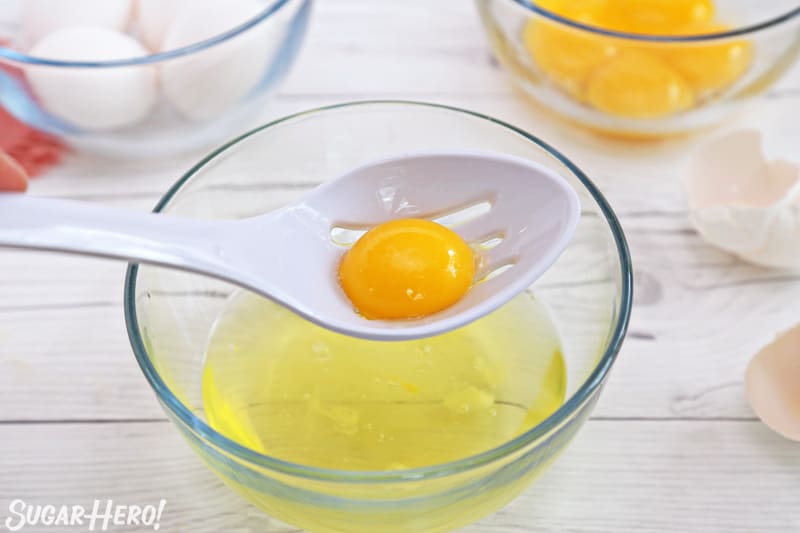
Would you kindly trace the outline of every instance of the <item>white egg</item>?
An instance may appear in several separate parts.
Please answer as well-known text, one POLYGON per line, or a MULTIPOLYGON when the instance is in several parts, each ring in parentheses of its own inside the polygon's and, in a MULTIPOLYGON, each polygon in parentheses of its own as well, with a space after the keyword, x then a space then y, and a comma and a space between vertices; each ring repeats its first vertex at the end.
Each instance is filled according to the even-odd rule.
POLYGON ((98 26, 121 31, 127 27, 131 14, 132 0, 24 0, 23 22, 24 32, 28 43, 34 43, 52 32, 74 25, 85 25, 98 26))
POLYGON ((701 148, 696 155, 686 180, 691 221, 702 237, 712 244, 758 265, 788 269, 800 269, 800 165, 782 160, 768 161, 762 151, 760 134, 753 130, 742 130, 720 138, 701 148))
POLYGON ((191 9, 203 3, 217 2, 220 0, 137 0, 135 11, 136 26, 138 35, 144 44, 152 51, 161 51, 168 30, 182 9, 191 9))
MULTIPOLYGON (((286 28, 272 20, 267 20, 226 42, 166 63, 162 66, 162 85, 165 95, 180 113, 193 120, 207 120, 219 116, 236 104, 254 90, 262 79, 285 35, 286 28)), ((204 4, 193 4, 193 8, 181 10, 169 30, 162 46, 162 50, 171 50, 200 42, 225 33, 255 17, 265 9, 265 4, 254 0, 237 0, 204 4)))
POLYGON ((135 13, 136 27, 139 37, 144 44, 152 51, 160 51, 164 37, 169 26, 173 21, 179 10, 186 0, 137 0, 135 13))
MULTIPOLYGON (((157 78, 155 68, 149 65, 123 67, 77 68, 39 66, 26 67, 26 73, 34 92, 49 113, 81 129, 99 131, 116 129, 138 122, 150 112, 157 98, 157 78)), ((74 26, 53 33, 35 45, 32 54, 40 58, 71 61, 103 61, 127 59, 147 55, 146 50, 134 39, 117 31, 91 26, 74 26)))
POLYGON ((800 323, 792 329, 780 335, 771 343, 757 353, 749 364, 745 376, 746 393, 753 410, 764 423, 778 433, 792 440, 800 441, 800 323))

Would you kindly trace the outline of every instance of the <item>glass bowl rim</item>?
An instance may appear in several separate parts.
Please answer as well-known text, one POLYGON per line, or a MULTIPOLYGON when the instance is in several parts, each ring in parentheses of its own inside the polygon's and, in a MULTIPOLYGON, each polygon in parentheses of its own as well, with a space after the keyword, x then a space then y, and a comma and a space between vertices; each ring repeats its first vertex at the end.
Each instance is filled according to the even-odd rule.
POLYGON ((272 127, 301 118, 337 110, 381 105, 416 106, 448 111, 487 121, 506 128, 532 142, 562 163, 583 185, 598 205, 612 233, 620 263, 621 275, 620 309, 606 348, 590 375, 572 395, 548 418, 524 433, 492 449, 455 461, 411 469, 387 472, 338 470, 307 466, 279 459, 257 452, 230 439, 212 428, 198 417, 174 395, 156 370, 140 335, 136 307, 137 264, 128 265, 124 287, 124 307, 126 327, 132 349, 142 371, 161 402, 185 425, 198 436, 218 449, 250 464, 292 476, 321 481, 344 483, 378 483, 411 482, 448 476, 486 465, 513 453, 546 435, 566 421, 585 404, 602 385, 616 358, 626 334, 632 307, 633 278, 630 252, 621 226, 614 212, 599 190, 579 168, 548 144, 522 129, 487 115, 447 105, 405 100, 365 100, 329 105, 289 115, 270 122, 241 135, 215 150, 194 166, 173 184, 155 206, 153 212, 161 212, 189 180, 216 158, 241 142, 272 127))
MULTIPOLYGON (((134 66, 153 64, 197 53, 228 41, 246 32, 271 17, 292 0, 272 0, 270 4, 261 12, 247 21, 225 32, 199 42, 171 50, 132 58, 107 61, 70 61, 47 59, 29 55, 5 46, 0 46, 0 58, 22 64, 53 67, 74 68, 110 68, 134 66)), ((300 0, 308 3, 314 0, 300 0)))
POLYGON ((674 35, 660 35, 633 33, 606 29, 600 27, 582 23, 575 20, 564 17, 537 5, 536 0, 498 0, 512 3, 552 21, 572 28, 601 36, 640 42, 673 43, 693 43, 720 40, 744 36, 774 27, 800 17, 800 6, 794 8, 785 13, 759 23, 732 29, 727 31, 678 36, 674 35))

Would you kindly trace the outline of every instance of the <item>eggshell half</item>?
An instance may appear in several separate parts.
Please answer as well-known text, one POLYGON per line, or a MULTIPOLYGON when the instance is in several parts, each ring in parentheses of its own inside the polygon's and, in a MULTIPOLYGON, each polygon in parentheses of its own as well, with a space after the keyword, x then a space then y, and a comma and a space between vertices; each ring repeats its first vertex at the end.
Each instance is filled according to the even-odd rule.
MULTIPOLYGON (((164 64, 162 68, 162 85, 164 93, 177 110, 186 117, 195 120, 205 120, 217 117, 239 102, 253 90, 263 78, 270 63, 285 36, 285 28, 268 20, 226 42, 164 64)), ((265 4, 252 0, 237 0, 205 4, 193 4, 191 8, 181 10, 169 30, 162 46, 162 50, 170 50, 197 43, 229 31, 255 17, 265 9, 265 4)))
MULTIPOLYGON (((81 129, 96 131, 112 130, 136 123, 148 114, 156 101, 157 93, 156 72, 154 67, 147 65, 125 67, 77 68, 34 66, 26 67, 26 73, 34 92, 49 113, 81 129)), ((75 26, 57 31, 36 44, 32 52, 37 57, 60 60, 83 61, 102 61, 126 59, 146 55, 146 50, 134 39, 117 31, 91 26, 75 26)))
POLYGON ((746 392, 750 403, 757 416, 768 426, 778 433, 791 440, 800 441, 800 323, 794 328, 783 334, 756 354, 746 370, 745 379, 746 392))
POLYGON ((718 139, 704 147, 697 153, 686 181, 691 221, 700 234, 710 243, 753 263, 764 266, 789 269, 800 269, 800 165, 782 160, 768 161, 762 151, 760 134, 753 130, 743 130, 718 139))
POLYGON ((132 0, 24 0, 23 25, 27 43, 35 43, 49 34, 66 27, 78 25, 87 25, 98 26, 121 31, 125 29, 130 19, 132 4, 132 0))

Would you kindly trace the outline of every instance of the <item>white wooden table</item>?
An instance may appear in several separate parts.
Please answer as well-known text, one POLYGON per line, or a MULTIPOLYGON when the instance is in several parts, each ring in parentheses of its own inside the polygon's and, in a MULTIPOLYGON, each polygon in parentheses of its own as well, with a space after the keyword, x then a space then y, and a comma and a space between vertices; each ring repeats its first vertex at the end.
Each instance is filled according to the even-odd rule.
MULTIPOLYGON (((541 115, 516 92, 491 56, 469 0, 320 0, 307 43, 296 69, 265 115, 265 119, 325 104, 367 98, 404 98, 446 103, 498 116, 545 138, 575 160, 600 186, 620 216, 632 248, 636 272, 636 305, 629 335, 608 386, 594 414, 567 453, 540 482, 509 507, 465 531, 473 533, 578 532, 800 532, 800 447, 771 433, 754 417, 745 400, 741 378, 750 355, 777 332, 800 319, 800 277, 749 266, 706 245, 689 225, 680 178, 688 150, 703 138, 652 144, 629 144, 600 140, 541 115)), ((90 505, 95 497, 141 504, 169 500, 161 521, 161 531, 286 531, 226 489, 190 451, 164 417, 133 358, 124 329, 122 311, 123 264, 41 254, 4 253, 0 254, 0 531, 10 500, 90 505)), ((144 210, 151 208, 165 189, 197 157, 178 160, 145 169, 71 156, 64 166, 33 182, 32 193, 61 196, 144 210)), ((727 127, 752 124, 766 131, 770 148, 798 158, 800 154, 800 69, 796 69, 755 108, 727 127)))

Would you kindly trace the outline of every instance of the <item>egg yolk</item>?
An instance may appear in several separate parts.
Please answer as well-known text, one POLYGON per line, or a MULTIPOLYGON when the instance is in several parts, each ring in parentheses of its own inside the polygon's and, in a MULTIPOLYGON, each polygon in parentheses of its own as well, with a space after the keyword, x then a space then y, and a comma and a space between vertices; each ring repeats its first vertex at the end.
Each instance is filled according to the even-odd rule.
POLYGON ((536 63, 542 71, 569 93, 581 100, 585 99, 586 82, 593 71, 607 62, 619 52, 614 40, 591 35, 545 21, 534 21, 523 31, 523 42, 536 63))
MULTIPOLYGON (((752 45, 743 39, 712 44, 689 44, 679 47, 672 47, 663 51, 663 58, 684 77, 691 85, 695 91, 701 94, 722 89, 732 84, 743 75, 750 65, 752 58, 752 45)), ((686 35, 696 35, 722 32, 731 29, 725 25, 714 23, 692 25, 681 29, 675 34, 686 35)))
POLYGON ((369 319, 403 319, 424 317, 450 307, 463 297, 471 287, 475 273, 475 257, 470 247, 454 232, 437 223, 419 219, 400 219, 376 226, 360 238, 344 256, 339 267, 339 281, 344 291, 358 312, 369 319))
MULTIPOLYGON (((542 19, 533 19, 523 28, 522 37, 524 45, 541 72, 571 96, 609 114, 630 118, 662 118, 688 109, 709 93, 730 86, 746 72, 752 60, 752 46, 746 41, 740 40, 717 43, 655 44, 637 45, 628 40, 604 36, 570 28, 562 24, 542 19)), ((658 35, 691 35, 724 31, 728 27, 712 21, 716 10, 713 0, 538 0, 537 5, 566 18, 591 25, 617 31, 658 35)))
POLYGON ((667 65, 655 55, 639 51, 629 50, 596 72, 591 79, 588 88, 589 102, 598 109, 612 115, 634 118, 660 118, 690 108, 695 104, 694 94, 689 84, 673 69, 667 65))
POLYGON ((558 15, 587 24, 600 25, 604 25, 606 21, 607 16, 611 11, 609 4, 609 0, 539 0, 536 5, 558 15))
POLYGON ((691 24, 710 22, 714 15, 714 0, 539 0, 536 4, 541 7, 566 18, 616 31, 639 33, 670 34, 674 28, 691 24))
POLYGON ((709 22, 713 19, 715 10, 713 0, 614 0, 614 10, 609 12, 606 27, 614 30, 635 33, 643 33, 661 35, 674 35, 676 29, 686 25, 709 22))

